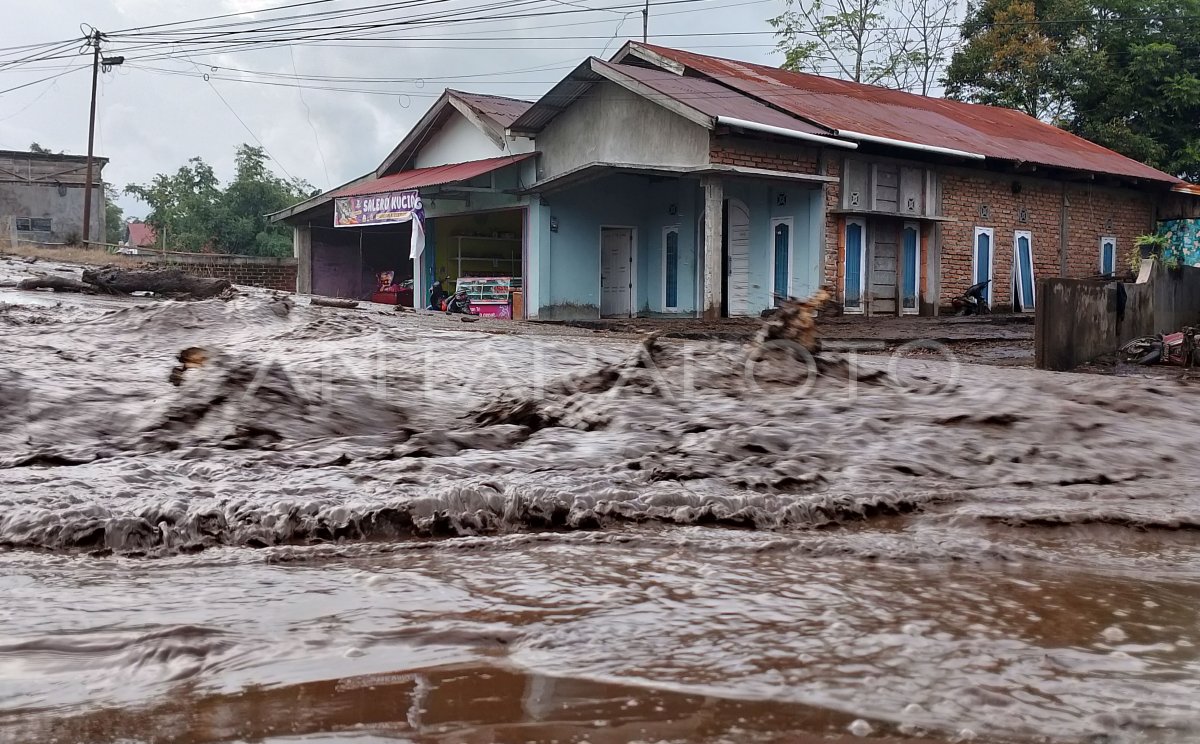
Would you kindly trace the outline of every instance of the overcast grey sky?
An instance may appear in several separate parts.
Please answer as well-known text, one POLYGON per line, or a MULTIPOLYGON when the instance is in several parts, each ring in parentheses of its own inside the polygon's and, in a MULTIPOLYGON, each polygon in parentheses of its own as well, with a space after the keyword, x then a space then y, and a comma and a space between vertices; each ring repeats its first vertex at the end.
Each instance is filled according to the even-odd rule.
MULTIPOLYGON (((234 147, 259 140, 274 158, 276 171, 327 189, 373 169, 446 87, 534 100, 587 55, 612 54, 625 39, 641 37, 641 12, 605 12, 572 12, 527 19, 446 24, 414 30, 390 29, 378 32, 389 40, 295 44, 224 53, 201 53, 150 60, 134 58, 171 51, 169 44, 129 50, 132 40, 109 42, 105 53, 127 53, 130 63, 101 76, 98 101, 96 153, 111 159, 103 175, 116 186, 146 182, 156 173, 173 171, 194 155, 206 159, 224 181, 232 174, 234 147), (380 94, 295 88, 296 84, 375 91, 380 94), (407 82, 362 82, 366 78, 405 78, 407 82), (351 78, 337 81, 304 79, 306 75, 351 78)), ((24 149, 34 141, 57 152, 86 153, 90 57, 71 47, 58 59, 15 65, 6 63, 29 53, 9 47, 81 37, 80 23, 111 31, 285 5, 296 0, 0 0, 0 79, 0 91, 69 71, 64 76, 0 95, 0 149, 24 149)), ((778 64, 767 19, 783 10, 783 0, 699 0, 651 8, 651 42, 749 61, 778 64), (716 33, 712 36, 669 37, 665 34, 716 33)), ((529 0, 511 13, 574 11, 584 6, 629 6, 638 0, 529 0)), ((375 8, 384 0, 331 0, 308 7, 209 22, 205 25, 336 9, 375 8)), ((495 0, 442 0, 437 13, 493 5, 495 0)), ((143 216, 147 208, 130 197, 121 198, 127 215, 143 216)), ((405 11, 392 9, 370 15, 371 23, 402 18, 405 11)))

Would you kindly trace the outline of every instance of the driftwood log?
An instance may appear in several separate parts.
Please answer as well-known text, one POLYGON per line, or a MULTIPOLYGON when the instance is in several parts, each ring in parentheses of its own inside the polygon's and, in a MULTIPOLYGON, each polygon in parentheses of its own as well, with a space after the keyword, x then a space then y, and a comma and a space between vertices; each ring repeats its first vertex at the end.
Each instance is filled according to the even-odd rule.
POLYGON ((312 305, 337 308, 346 309, 352 309, 357 308, 359 303, 353 300, 338 299, 319 297, 312 297, 310 301, 312 305))
POLYGON ((97 287, 71 278, 45 275, 25 279, 17 283, 16 288, 20 290, 33 290, 48 289, 58 292, 69 292, 94 294, 98 291, 97 287))
POLYGON ((82 275, 83 282, 103 291, 127 294, 142 291, 152 292, 157 295, 176 298, 206 299, 216 297, 232 289, 231 283, 224 279, 198 277, 188 274, 177 268, 170 268, 139 270, 128 270, 111 267, 85 270, 82 275))

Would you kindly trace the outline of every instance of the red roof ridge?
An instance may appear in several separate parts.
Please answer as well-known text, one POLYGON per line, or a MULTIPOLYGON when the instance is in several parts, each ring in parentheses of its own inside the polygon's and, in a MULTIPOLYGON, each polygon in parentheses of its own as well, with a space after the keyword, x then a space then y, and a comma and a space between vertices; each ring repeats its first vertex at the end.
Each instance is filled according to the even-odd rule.
POLYGON ((498 95, 472 92, 449 88, 445 88, 446 93, 460 97, 481 98, 512 103, 532 105, 532 102, 522 99, 498 95))

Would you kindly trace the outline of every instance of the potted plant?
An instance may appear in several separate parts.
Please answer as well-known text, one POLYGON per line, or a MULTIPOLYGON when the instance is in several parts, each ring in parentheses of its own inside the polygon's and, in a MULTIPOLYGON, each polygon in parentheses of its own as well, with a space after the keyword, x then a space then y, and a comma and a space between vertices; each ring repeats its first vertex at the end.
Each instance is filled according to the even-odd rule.
POLYGON ((1166 235, 1162 234, 1145 234, 1139 236, 1134 239, 1134 246, 1138 249, 1140 258, 1145 259, 1162 255, 1168 245, 1168 239, 1166 235))

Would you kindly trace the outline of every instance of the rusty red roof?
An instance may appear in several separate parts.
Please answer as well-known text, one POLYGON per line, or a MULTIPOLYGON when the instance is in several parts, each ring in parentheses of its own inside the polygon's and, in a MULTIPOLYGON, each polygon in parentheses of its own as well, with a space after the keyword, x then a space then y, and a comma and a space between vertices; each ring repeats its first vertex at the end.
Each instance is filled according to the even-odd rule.
POLYGON ((635 51, 640 48, 704 76, 728 88, 831 129, 975 153, 991 158, 1172 183, 1179 183, 1179 179, 1013 109, 935 98, 869 85, 688 52, 655 45, 632 42, 626 46, 635 51))
POLYGON ((471 93, 448 89, 447 93, 460 99, 477 111, 493 120, 502 127, 507 128, 533 105, 531 102, 499 96, 471 93))
POLYGON ((157 237, 156 232, 152 226, 148 224, 139 222, 131 222, 127 224, 129 235, 129 244, 136 247, 147 246, 154 246, 157 242, 157 237))
POLYGON ((328 194, 331 197, 339 197, 378 194, 467 181, 503 167, 523 161, 537 153, 521 154, 404 171, 398 173, 353 184, 328 194))
POLYGON ((644 85, 663 97, 674 100, 711 117, 729 117, 813 134, 829 136, 830 131, 776 110, 747 96, 738 93, 716 82, 704 78, 683 76, 661 70, 630 65, 612 64, 593 58, 593 66, 605 69, 616 75, 625 75, 644 85))

